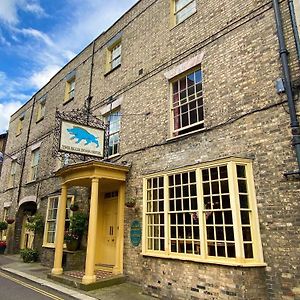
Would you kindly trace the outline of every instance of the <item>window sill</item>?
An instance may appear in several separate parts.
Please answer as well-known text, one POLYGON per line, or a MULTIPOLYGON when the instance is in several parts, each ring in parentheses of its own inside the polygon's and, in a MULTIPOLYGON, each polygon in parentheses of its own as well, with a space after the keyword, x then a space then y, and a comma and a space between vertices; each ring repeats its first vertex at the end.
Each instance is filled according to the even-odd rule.
POLYGON ((104 74, 104 77, 108 76, 108 75, 117 69, 121 67, 121 64, 118 65, 112 69, 108 71, 104 74))
POLYGON ((55 245, 47 244, 43 244, 42 247, 44 248, 55 249, 55 245))
POLYGON ((63 104, 64 105, 65 105, 72 101, 73 99, 74 101, 74 97, 73 97, 69 99, 64 101, 63 104))
POLYGON ((43 120, 44 120, 44 116, 42 117, 37 120, 36 119, 36 124, 37 124, 43 120))
POLYGON ((164 259, 168 259, 185 261, 190 262, 204 263, 211 264, 228 266, 235 267, 266 267, 267 265, 266 263, 260 262, 256 262, 254 261, 245 263, 241 262, 237 262, 233 260, 232 261, 226 260, 228 261, 222 260, 204 259, 200 257, 190 257, 187 255, 170 256, 153 253, 141 253, 142 256, 149 257, 154 257, 164 259))
POLYGON ((206 130, 205 126, 204 128, 198 129, 194 131, 189 132, 187 133, 172 137, 167 139, 167 141, 171 141, 185 137, 195 134, 199 133, 206 130))
POLYGON ((120 156, 120 154, 118 153, 107 157, 108 160, 115 158, 120 156))
POLYGON ((25 185, 31 185, 37 182, 37 180, 33 180, 26 182, 25 185))

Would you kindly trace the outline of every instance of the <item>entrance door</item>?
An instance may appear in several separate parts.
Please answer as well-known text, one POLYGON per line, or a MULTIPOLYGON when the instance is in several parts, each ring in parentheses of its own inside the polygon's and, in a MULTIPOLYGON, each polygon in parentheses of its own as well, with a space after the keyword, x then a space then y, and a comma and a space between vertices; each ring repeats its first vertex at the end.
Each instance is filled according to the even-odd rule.
POLYGON ((111 266, 115 266, 116 249, 117 227, 117 210, 118 198, 110 198, 104 199, 103 212, 103 230, 102 234, 103 238, 103 243, 101 243, 102 251, 102 258, 101 260, 103 264, 111 266))
POLYGON ((27 218, 27 216, 25 216, 23 217, 22 228, 21 239, 20 248, 23 249, 31 249, 33 248, 34 232, 26 228, 26 224, 28 223, 27 218))

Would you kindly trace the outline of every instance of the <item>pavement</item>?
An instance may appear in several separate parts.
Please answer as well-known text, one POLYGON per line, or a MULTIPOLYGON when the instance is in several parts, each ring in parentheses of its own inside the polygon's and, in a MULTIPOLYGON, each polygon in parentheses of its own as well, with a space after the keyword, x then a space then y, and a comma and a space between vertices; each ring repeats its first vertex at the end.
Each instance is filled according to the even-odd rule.
POLYGON ((43 266, 39 263, 24 263, 21 259, 19 255, 0 255, 0 264, 3 271, 38 284, 44 287, 46 287, 64 294, 75 299, 86 300, 93 300, 97 299, 106 300, 153 300, 155 298, 142 294, 142 290, 140 286, 130 282, 128 282, 87 292, 61 284, 51 280, 46 276, 51 272, 50 268, 43 266))

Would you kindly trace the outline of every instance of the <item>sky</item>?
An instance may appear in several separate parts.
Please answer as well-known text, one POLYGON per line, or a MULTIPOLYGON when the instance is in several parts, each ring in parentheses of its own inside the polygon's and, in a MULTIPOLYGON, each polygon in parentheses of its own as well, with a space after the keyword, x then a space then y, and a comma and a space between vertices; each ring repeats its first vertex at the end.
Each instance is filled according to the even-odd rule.
POLYGON ((95 38, 108 28, 124 13, 139 0, 17 0, 0 0, 0 134, 8 129, 9 118, 20 106, 30 99, 32 95, 48 82, 51 77, 95 38))

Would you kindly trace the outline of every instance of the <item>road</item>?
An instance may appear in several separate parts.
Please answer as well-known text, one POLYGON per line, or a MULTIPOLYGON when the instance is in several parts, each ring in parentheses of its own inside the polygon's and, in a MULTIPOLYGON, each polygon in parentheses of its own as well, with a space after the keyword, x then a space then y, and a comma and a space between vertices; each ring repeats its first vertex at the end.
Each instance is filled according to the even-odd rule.
MULTIPOLYGON (((74 298, 68 296, 40 285, 24 279, 4 272, 0 270, 0 299, 11 300, 47 300, 51 299, 58 300, 70 300, 74 298)), ((12 261, 6 257, 0 256, 0 266, 10 263, 12 261)))

